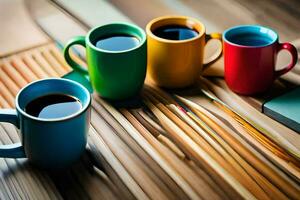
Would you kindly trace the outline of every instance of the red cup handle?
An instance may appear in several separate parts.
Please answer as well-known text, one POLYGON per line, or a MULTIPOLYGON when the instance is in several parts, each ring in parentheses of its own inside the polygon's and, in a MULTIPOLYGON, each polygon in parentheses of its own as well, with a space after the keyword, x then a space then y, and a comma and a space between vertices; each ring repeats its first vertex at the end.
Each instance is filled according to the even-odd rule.
POLYGON ((289 51, 292 57, 292 60, 288 66, 280 70, 276 71, 275 72, 275 78, 277 78, 286 73, 290 71, 296 64, 298 59, 298 55, 297 50, 291 43, 279 43, 278 48, 278 52, 281 50, 285 50, 289 51))

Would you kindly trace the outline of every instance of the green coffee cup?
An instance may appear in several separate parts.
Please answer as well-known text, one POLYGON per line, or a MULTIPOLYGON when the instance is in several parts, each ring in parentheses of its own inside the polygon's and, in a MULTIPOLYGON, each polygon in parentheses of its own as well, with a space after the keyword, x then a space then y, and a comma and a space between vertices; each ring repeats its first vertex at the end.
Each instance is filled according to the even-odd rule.
POLYGON ((95 29, 90 30, 87 36, 77 36, 71 39, 64 48, 64 56, 68 64, 75 70, 86 76, 88 75, 93 88, 101 97, 111 100, 120 100, 132 97, 138 94, 143 85, 145 79, 146 73, 147 58, 146 37, 145 32, 140 28, 138 26, 127 23, 113 23, 93 28, 95 29), (133 36, 139 40, 138 44, 132 48, 120 51, 114 51, 97 48, 95 44, 99 38, 103 38, 116 35, 126 35, 133 36), (88 71, 77 63, 70 57, 69 48, 73 45, 83 45, 86 49, 86 55, 88 66, 88 71))

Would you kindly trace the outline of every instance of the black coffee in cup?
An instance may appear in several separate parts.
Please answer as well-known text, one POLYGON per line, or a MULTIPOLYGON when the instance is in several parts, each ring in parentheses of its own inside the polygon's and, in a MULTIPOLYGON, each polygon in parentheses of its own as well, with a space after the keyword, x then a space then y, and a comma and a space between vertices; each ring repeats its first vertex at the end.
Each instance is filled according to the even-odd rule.
POLYGON ((157 28, 153 31, 154 35, 155 35, 161 38, 172 40, 183 40, 190 39, 196 37, 199 33, 195 30, 185 26, 175 25, 165 25, 167 26, 162 26, 157 28))
POLYGON ((109 51, 122 51, 131 49, 139 45, 140 42, 138 38, 134 36, 128 35, 122 34, 124 35, 115 35, 104 37, 98 38, 94 43, 94 44, 97 48, 109 51))
POLYGON ((65 117, 73 114, 79 111, 82 107, 81 102, 76 98, 68 95, 62 94, 50 94, 48 95, 42 96, 35 99, 28 103, 25 108, 25 112, 35 117, 46 119, 52 119, 65 117))
POLYGON ((238 45, 249 46, 265 46, 271 43, 272 43, 272 39, 269 37, 262 37, 261 34, 257 33, 253 33, 249 32, 250 33, 241 33, 233 34, 232 36, 228 37, 228 41, 232 42, 233 43, 238 45))

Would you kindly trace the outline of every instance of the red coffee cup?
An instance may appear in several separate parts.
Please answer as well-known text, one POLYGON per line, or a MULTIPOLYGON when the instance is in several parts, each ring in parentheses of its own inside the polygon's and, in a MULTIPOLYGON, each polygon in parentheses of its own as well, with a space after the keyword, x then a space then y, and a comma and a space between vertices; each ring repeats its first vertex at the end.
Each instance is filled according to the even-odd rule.
POLYGON ((291 70, 296 64, 298 57, 296 48, 291 43, 279 43, 278 39, 278 35, 276 32, 269 28, 257 25, 243 25, 230 28, 223 33, 225 74, 225 79, 228 86, 234 92, 245 95, 252 95, 262 93, 270 88, 275 79, 291 70), (276 71, 275 67, 277 55, 280 50, 286 50, 290 52, 292 56, 291 63, 283 69, 276 71))

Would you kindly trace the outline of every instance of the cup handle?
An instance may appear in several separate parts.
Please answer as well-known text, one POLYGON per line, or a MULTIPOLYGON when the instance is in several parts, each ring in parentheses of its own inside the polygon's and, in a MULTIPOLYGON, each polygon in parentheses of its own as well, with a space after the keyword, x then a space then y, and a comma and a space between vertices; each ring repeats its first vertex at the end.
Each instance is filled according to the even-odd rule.
POLYGON ((87 69, 75 62, 71 57, 69 51, 70 47, 74 45, 80 45, 84 47, 86 47, 85 36, 76 36, 69 40, 65 47, 63 51, 64 57, 66 61, 72 68, 87 77, 88 73, 87 69))
MULTIPOLYGON (((217 51, 207 59, 204 62, 203 66, 203 70, 207 68, 210 65, 219 59, 222 55, 223 49, 223 45, 220 46, 222 47, 217 50, 219 51, 217 51)), ((213 33, 205 35, 205 39, 206 43, 206 45, 208 41, 212 39, 215 39, 220 40, 221 44, 222 42, 222 34, 220 33, 213 33)))
POLYGON ((285 50, 289 51, 292 57, 290 64, 284 68, 280 70, 276 71, 275 69, 275 79, 288 72, 296 65, 298 59, 298 55, 297 50, 291 43, 279 43, 278 45, 277 52, 279 52, 281 50, 285 50))
MULTIPOLYGON (((4 145, 0 145, 0 157, 11 158, 24 158, 26 157, 24 149, 21 143, 16 143, 14 144, 4 145)), ((7 122, 12 124, 18 127, 18 120, 16 111, 12 109, 0 109, 0 121, 3 122, 7 122)))

